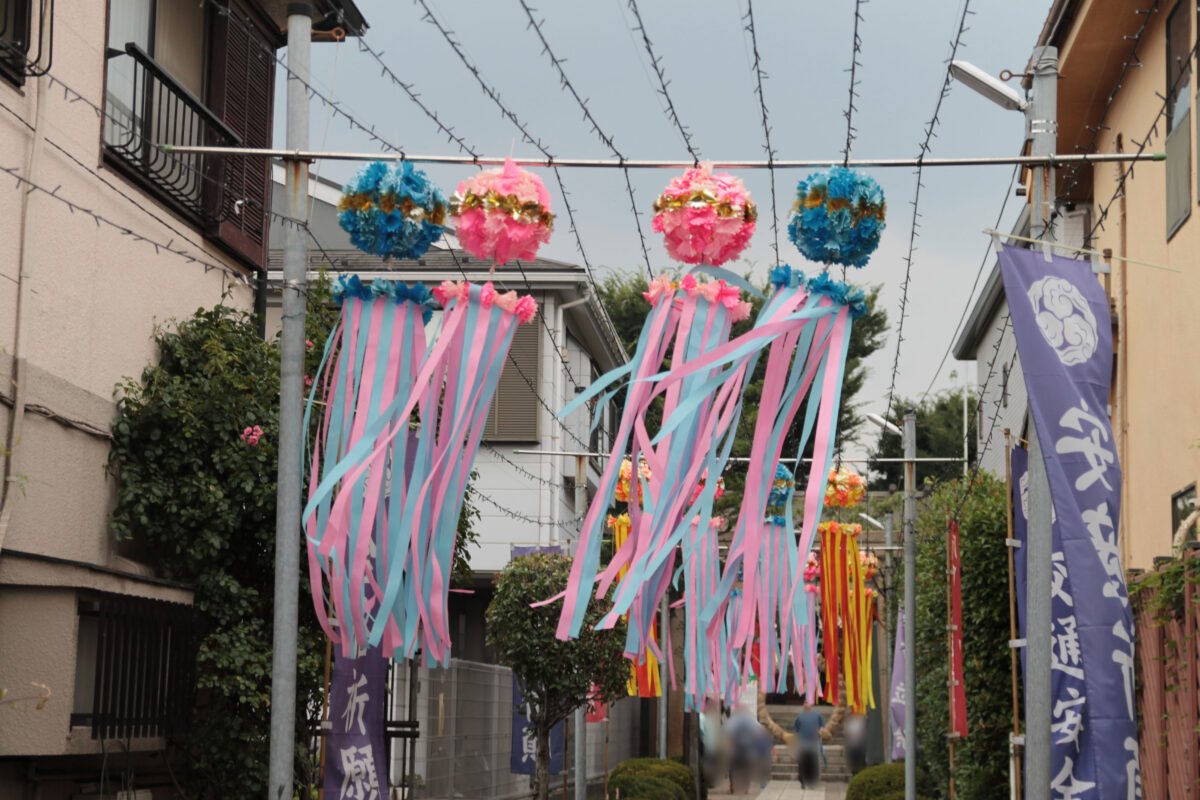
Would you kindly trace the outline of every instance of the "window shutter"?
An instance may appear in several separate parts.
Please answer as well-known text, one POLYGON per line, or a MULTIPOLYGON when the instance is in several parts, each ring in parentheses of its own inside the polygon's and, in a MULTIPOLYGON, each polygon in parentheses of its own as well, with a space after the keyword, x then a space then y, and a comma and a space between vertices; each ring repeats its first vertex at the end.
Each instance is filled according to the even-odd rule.
MULTIPOLYGON (((209 68, 210 108, 240 137, 244 147, 265 148, 271 147, 274 67, 274 51, 281 43, 280 33, 256 6, 242 0, 228 0, 229 15, 217 14, 212 15, 213 34, 209 68)), ((268 157, 226 157, 215 162, 217 182, 210 203, 215 221, 209 233, 256 266, 263 267, 266 260, 270 179, 270 163, 268 157)))
POLYGON ((506 360, 488 415, 484 436, 485 440, 508 442, 535 442, 539 440, 540 405, 536 393, 529 383, 539 384, 542 325, 532 322, 516 327, 510 351, 510 358, 506 360))

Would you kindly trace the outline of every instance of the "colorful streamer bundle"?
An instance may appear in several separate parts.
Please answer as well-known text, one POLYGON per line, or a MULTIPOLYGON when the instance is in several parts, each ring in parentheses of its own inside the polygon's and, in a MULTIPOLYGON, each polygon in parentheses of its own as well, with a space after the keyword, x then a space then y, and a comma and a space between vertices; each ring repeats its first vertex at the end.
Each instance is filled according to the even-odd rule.
POLYGON ((369 288, 353 277, 339 279, 334 294, 343 305, 340 322, 326 343, 321 375, 310 394, 306 420, 322 397, 325 410, 310 465, 309 498, 304 514, 308 544, 311 587, 320 625, 349 657, 364 643, 410 658, 420 646, 429 665, 448 664, 450 640, 446 604, 458 518, 474 456, 516 325, 530 320, 537 310, 533 298, 495 292, 491 284, 445 283, 430 294, 424 287, 376 282, 369 288), (427 346, 424 327, 431 313, 431 295, 445 308, 436 340, 427 346))
POLYGON ((861 531, 861 525, 824 522, 820 524, 821 542, 821 572, 823 641, 826 666, 826 700, 835 704, 839 702, 838 675, 843 669, 847 704, 855 713, 864 714, 868 705, 873 708, 875 704, 871 682, 872 645, 871 624, 874 614, 874 592, 867 587, 863 561, 858 551, 857 538, 861 531), (841 647, 840 666, 838 655, 839 638, 841 647))
MULTIPOLYGON (((647 648, 630 666, 630 675, 627 685, 627 695, 645 698, 661 697, 661 684, 657 656, 647 648)), ((615 516, 608 516, 607 525, 612 532, 614 549, 620 549, 630 533, 631 523, 628 513, 615 516)), ((651 628, 650 635, 652 639, 657 638, 656 622, 651 628)), ((623 577, 626 570, 622 570, 619 577, 623 577)))

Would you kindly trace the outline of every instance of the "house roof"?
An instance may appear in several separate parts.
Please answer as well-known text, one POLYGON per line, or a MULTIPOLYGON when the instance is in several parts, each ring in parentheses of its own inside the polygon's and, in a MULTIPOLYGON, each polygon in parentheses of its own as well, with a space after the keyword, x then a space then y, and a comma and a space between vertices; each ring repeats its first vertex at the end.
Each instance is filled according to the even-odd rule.
MULTIPOLYGON (((974 360, 982 337, 990 328, 993 320, 1004 298, 1004 290, 998 263, 996 263, 991 270, 982 290, 970 312, 952 351, 955 358, 962 361, 974 360)), ((1029 205, 1024 205, 1012 232, 1017 235, 1027 235, 1029 227, 1029 205)))

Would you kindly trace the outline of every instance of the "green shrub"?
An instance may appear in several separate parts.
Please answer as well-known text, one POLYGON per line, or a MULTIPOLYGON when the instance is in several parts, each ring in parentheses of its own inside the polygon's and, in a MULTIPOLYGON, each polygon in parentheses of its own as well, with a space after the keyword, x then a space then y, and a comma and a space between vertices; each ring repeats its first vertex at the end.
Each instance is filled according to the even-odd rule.
MULTIPOLYGON (((866 767, 856 774, 848 784, 845 800, 883 800, 897 797, 904 800, 905 766, 903 762, 866 767)), ((917 768, 917 785, 919 798, 931 793, 932 786, 924 770, 917 768)))
POLYGON ((692 770, 681 762, 671 759, 645 758, 632 758, 619 763, 610 774, 614 777, 625 774, 644 776, 667 781, 679 787, 683 794, 683 800, 697 800, 696 787, 692 770))
MULTIPOLYGON (((879 796, 874 800, 906 800, 905 789, 896 789, 898 790, 889 791, 885 794, 879 796)), ((918 794, 915 800, 930 800, 924 795, 918 794)))
POLYGON ((623 800, 630 798, 644 798, 644 800, 687 800, 681 788, 669 780, 641 773, 626 771, 618 775, 615 769, 608 782, 608 800, 615 800, 618 796, 623 800))

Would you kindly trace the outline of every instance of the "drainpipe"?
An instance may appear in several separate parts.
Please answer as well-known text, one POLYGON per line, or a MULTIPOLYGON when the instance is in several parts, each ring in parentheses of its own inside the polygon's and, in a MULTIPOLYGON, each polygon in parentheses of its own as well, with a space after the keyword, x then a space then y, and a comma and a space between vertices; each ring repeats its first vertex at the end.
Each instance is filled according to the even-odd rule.
MULTIPOLYGON (((31 251, 34 238, 33 225, 32 192, 24 192, 21 201, 21 227, 18 262, 19 266, 17 297, 14 316, 15 330, 13 358, 13 374, 10 379, 14 389, 11 415, 3 451, 5 458, 3 484, 0 488, 0 550, 2 550, 13 511, 13 487, 20 478, 19 467, 28 384, 27 348, 30 335, 29 324, 34 265, 31 251)), ((37 171, 44 147, 45 104, 44 100, 50 79, 43 74, 37 78, 35 97, 36 109, 32 146, 25 174, 32 183, 38 180, 37 171)), ((48 36, 49 26, 41 25, 43 38, 48 36)))
MULTIPOLYGON (((555 321, 552 345, 555 349, 556 364, 552 374, 552 392, 551 407, 559 407, 565 405, 562 395, 563 381, 567 352, 565 322, 565 310, 589 302, 585 289, 582 297, 565 303, 555 302, 555 321)), ((553 529, 550 533, 550 542, 558 542, 561 535, 561 497, 557 495, 561 489, 562 477, 564 473, 560 461, 563 456, 551 456, 551 481, 555 495, 552 499, 550 513, 553 529)), ((551 419, 553 449, 560 451, 566 449, 567 444, 561 435, 563 428, 551 419)))

